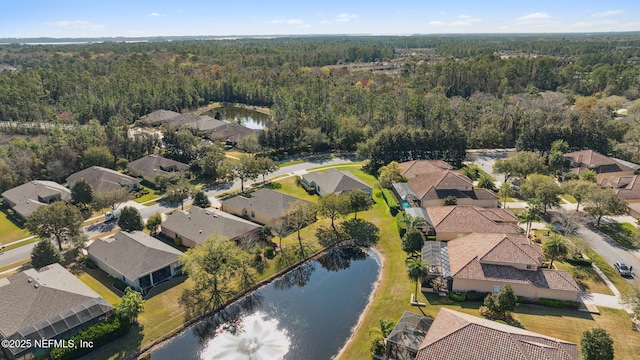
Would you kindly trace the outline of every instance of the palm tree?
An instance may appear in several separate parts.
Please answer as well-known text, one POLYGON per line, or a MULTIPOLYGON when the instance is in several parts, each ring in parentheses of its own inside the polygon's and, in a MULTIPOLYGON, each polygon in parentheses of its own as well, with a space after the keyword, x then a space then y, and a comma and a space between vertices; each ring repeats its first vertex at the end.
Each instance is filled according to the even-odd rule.
POLYGON ((521 212, 517 215, 521 223, 525 223, 526 225, 526 236, 528 239, 530 233, 531 223, 538 218, 536 214, 530 209, 525 209, 525 210, 521 212))
POLYGON ((506 201, 507 197, 511 197, 515 195, 515 191, 512 186, 509 182, 504 182, 500 187, 498 191, 498 195, 503 198, 503 208, 506 208, 506 201))
POLYGON ((423 218, 418 216, 412 216, 408 214, 404 213, 404 219, 403 219, 406 226, 407 231, 408 230, 413 228, 424 227, 428 225, 427 221, 423 218))
POLYGON ((374 327, 369 330, 369 335, 373 334, 380 335, 383 339, 387 337, 391 332, 395 326, 395 322, 391 320, 386 320, 381 318, 380 320, 379 318, 379 327, 374 327))
POLYGON ((560 236, 556 234, 552 234, 544 244, 543 249, 545 256, 549 257, 551 261, 550 268, 553 268, 553 261, 557 258, 561 257, 565 257, 569 252, 569 248, 568 244, 566 240, 560 236))
POLYGON ((419 257, 412 257, 406 260, 406 264, 408 268, 408 275, 410 280, 415 281, 415 290, 414 299, 417 299, 418 288, 418 284, 428 275, 429 271, 429 265, 425 262, 419 257))

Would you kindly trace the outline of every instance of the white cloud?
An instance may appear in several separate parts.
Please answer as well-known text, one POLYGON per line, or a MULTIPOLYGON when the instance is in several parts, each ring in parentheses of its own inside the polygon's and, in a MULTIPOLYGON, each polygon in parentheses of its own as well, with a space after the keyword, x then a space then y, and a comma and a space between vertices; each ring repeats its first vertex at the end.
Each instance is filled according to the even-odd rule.
POLYGON ((79 20, 72 21, 68 20, 61 21, 56 21, 47 23, 48 25, 64 29, 74 30, 95 31, 95 32, 104 30, 105 28, 103 25, 91 23, 91 22, 79 20))
POLYGON ((357 19, 360 17, 356 14, 343 13, 338 15, 337 14, 335 21, 338 22, 347 22, 353 19, 357 19))
POLYGON ((304 24, 304 21, 299 19, 275 19, 277 20, 273 20, 269 21, 269 23, 274 24, 279 24, 296 25, 300 25, 304 24))
POLYGON ((159 17, 166 16, 165 14, 161 14, 157 12, 153 12, 151 13, 147 16, 154 17, 159 17))
POLYGON ((446 23, 442 21, 432 21, 427 24, 429 25, 437 25, 435 26, 445 25, 446 23))
POLYGON ((516 18, 517 21, 538 20, 543 19, 547 19, 551 17, 550 15, 544 12, 537 12, 539 13, 534 13, 530 14, 520 17, 516 18))
POLYGON ((605 17, 618 15, 623 13, 623 11, 621 10, 610 10, 601 13, 597 13, 590 16, 595 17, 605 17))

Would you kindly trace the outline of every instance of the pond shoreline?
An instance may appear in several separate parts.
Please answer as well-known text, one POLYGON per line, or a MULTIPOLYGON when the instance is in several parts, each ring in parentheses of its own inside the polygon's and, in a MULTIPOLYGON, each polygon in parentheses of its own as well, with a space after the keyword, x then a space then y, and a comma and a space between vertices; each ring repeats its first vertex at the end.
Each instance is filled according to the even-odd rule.
MULTIPOLYGON (((308 258, 299 261, 269 277, 257 283, 250 288, 234 296, 226 301, 224 305, 218 308, 190 320, 143 348, 129 359, 148 359, 153 351, 161 347, 196 323, 201 321, 232 305, 244 297, 252 294, 269 284, 279 279, 291 271, 305 264, 315 261, 324 254, 336 246, 331 246, 317 252, 308 258)), ((356 331, 360 326, 364 315, 370 306, 370 301, 377 290, 382 272, 384 261, 380 252, 371 247, 366 248, 372 251, 377 255, 380 260, 379 264, 380 270, 378 277, 373 284, 373 288, 369 297, 367 304, 360 315, 356 324, 353 328, 345 344, 340 350, 338 354, 340 354, 349 342, 353 338, 356 331)))
POLYGON ((246 104, 241 103, 219 102, 214 102, 205 106, 198 108, 190 113, 196 116, 199 116, 206 112, 214 110, 218 108, 227 107, 231 107, 248 110, 255 111, 266 115, 271 116, 271 112, 269 108, 265 107, 254 106, 246 104))

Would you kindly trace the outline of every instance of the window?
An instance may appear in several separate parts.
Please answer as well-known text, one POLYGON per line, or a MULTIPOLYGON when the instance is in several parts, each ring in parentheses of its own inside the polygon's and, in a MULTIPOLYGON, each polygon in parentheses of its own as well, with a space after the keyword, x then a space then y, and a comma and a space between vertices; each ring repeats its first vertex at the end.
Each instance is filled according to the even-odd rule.
POLYGON ((535 265, 527 264, 526 267, 527 270, 533 270, 535 269, 535 265))
POLYGON ((501 286, 493 286, 493 293, 497 293, 501 290, 501 286))
POLYGON ((255 212, 253 211, 251 211, 251 217, 254 218, 255 218, 255 212))

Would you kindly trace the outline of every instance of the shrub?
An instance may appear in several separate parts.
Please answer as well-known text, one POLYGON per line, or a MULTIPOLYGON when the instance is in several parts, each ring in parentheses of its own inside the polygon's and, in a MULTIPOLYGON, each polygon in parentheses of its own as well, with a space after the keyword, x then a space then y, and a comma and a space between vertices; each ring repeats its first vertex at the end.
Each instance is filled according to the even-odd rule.
POLYGON ((399 212, 401 208, 395 197, 391 191, 387 189, 382 189, 382 193, 385 200, 389 208, 392 215, 393 216, 394 216, 399 212))
POLYGON ((525 302, 525 298, 522 296, 516 296, 516 303, 521 304, 519 303, 523 303, 525 302))
POLYGON ((174 244, 177 246, 181 246, 182 244, 181 238, 178 236, 176 236, 174 240, 174 244))
POLYGON ((591 259, 587 259, 580 257, 574 257, 572 258, 567 260, 569 263, 575 266, 579 266, 592 267, 593 262, 591 259))
POLYGON ((452 291, 449 292, 449 297, 453 300, 455 301, 462 302, 466 300, 467 298, 466 293, 464 292, 457 293, 452 291))
POLYGON ((98 267, 92 260, 87 257, 89 256, 85 256, 83 259, 83 262, 86 267, 90 269, 97 269, 98 267))
POLYGON ((264 249, 264 253, 267 258, 272 259, 274 256, 274 248, 271 246, 266 246, 264 249))
POLYGON ((394 217, 396 218, 396 221, 398 232, 401 238, 405 235, 406 231, 406 224, 404 220, 404 216, 399 215, 399 216, 394 217))
POLYGON ((64 360, 75 359, 87 354, 93 350, 113 340, 122 336, 128 332, 131 326, 130 322, 116 317, 100 322, 92 326, 81 331, 70 338, 75 344, 79 344, 81 340, 87 342, 91 341, 94 347, 84 347, 54 348, 49 355, 52 360, 64 360))
POLYGON ((296 184, 301 187, 310 195, 314 195, 315 193, 315 189, 310 186, 303 181, 302 180, 301 178, 297 177, 296 180, 296 184))
POLYGON ((481 301, 489 294, 485 292, 469 291, 466 294, 466 296, 467 300, 472 301, 481 301))

